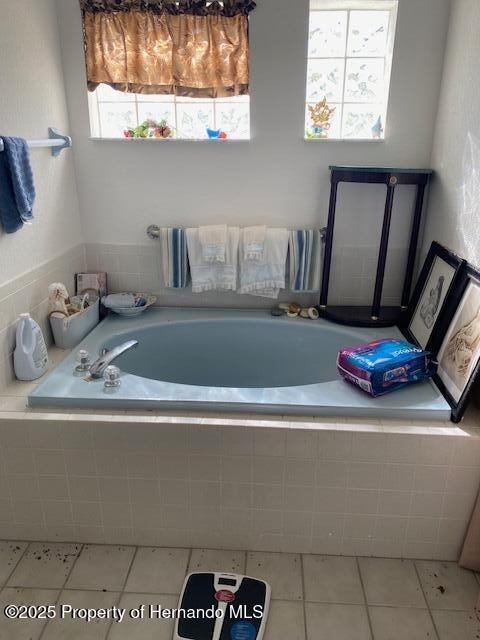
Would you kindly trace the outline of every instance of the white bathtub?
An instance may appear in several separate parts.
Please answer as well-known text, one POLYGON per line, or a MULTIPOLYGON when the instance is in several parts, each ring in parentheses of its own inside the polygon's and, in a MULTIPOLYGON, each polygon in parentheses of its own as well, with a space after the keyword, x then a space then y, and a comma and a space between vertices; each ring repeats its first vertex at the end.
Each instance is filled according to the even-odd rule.
POLYGON ((380 418, 405 418, 443 421, 449 419, 449 406, 432 382, 422 383, 374 400, 340 379, 336 371, 336 356, 339 349, 379 337, 399 337, 398 329, 351 329, 326 322, 284 317, 274 318, 266 311, 178 309, 155 308, 136 318, 107 317, 29 396, 29 406, 57 406, 83 408, 130 409, 191 409, 330 416, 356 416, 380 418), (103 348, 111 348, 129 339, 139 340, 139 347, 122 355, 114 362, 122 369, 121 386, 115 393, 105 393, 102 380, 88 381, 73 374, 77 349, 87 349, 95 359, 103 348))

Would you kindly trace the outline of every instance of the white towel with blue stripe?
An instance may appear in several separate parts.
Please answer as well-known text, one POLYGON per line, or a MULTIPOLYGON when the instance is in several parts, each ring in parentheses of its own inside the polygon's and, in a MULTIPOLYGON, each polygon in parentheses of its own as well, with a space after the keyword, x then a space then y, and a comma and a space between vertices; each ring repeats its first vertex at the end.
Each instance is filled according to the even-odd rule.
POLYGON ((316 292, 320 290, 320 278, 321 266, 323 258, 323 248, 320 231, 311 229, 309 230, 294 230, 290 231, 289 244, 290 270, 289 274, 290 290, 300 292, 316 292))
POLYGON ((170 288, 178 289, 186 287, 188 280, 188 269, 187 246, 185 230, 180 228, 161 228, 160 233, 161 255, 163 276, 165 287, 170 288))
POLYGON ((242 249, 240 253, 240 284, 239 293, 248 294, 274 299, 278 298, 280 289, 285 289, 285 275, 288 246, 288 231, 284 228, 267 228, 265 232, 263 255, 262 260, 252 259, 246 259, 245 244, 245 233, 242 238, 242 249))

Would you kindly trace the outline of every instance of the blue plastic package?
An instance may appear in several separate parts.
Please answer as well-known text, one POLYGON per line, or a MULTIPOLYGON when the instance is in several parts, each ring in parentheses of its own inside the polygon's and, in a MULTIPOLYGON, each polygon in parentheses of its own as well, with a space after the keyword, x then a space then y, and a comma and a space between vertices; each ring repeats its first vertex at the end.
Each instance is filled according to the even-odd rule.
POLYGON ((343 349, 339 352, 337 360, 337 367, 340 374, 345 380, 354 384, 374 397, 396 390, 414 382, 425 380, 431 377, 436 371, 436 364, 432 359, 431 354, 405 341, 397 339, 383 339, 343 349))

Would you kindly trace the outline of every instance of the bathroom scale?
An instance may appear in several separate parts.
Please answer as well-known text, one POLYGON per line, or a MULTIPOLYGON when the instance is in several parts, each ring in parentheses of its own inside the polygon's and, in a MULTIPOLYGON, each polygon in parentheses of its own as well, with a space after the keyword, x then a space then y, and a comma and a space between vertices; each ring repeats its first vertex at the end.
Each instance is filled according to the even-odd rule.
POLYGON ((261 640, 264 634, 268 614, 271 591, 270 586, 265 582, 256 578, 236 574, 212 572, 194 572, 186 576, 179 602, 180 614, 175 623, 174 640, 261 640))

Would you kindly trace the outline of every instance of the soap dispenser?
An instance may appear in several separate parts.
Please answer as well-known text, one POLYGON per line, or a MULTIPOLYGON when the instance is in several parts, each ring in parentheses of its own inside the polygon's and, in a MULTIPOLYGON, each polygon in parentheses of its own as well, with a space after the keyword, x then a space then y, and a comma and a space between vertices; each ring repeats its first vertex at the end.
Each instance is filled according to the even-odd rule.
POLYGON ((42 376, 46 371, 48 367, 48 354, 44 338, 40 327, 36 321, 32 318, 29 313, 21 313, 19 319, 19 321, 16 332, 16 347, 14 353, 14 368, 16 377, 20 380, 29 381, 34 380, 42 376))

